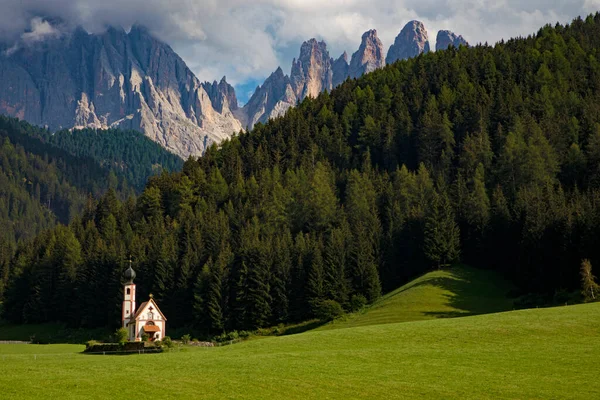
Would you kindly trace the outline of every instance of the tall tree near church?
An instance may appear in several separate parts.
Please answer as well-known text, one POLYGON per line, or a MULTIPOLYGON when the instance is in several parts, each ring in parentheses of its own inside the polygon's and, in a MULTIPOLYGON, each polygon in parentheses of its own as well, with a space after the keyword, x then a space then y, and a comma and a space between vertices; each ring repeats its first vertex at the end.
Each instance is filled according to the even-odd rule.
POLYGON ((582 293, 586 301, 595 301, 599 295, 599 286, 594 279, 596 279, 592 272, 592 265, 589 259, 584 259, 581 264, 580 272, 582 285, 582 293))

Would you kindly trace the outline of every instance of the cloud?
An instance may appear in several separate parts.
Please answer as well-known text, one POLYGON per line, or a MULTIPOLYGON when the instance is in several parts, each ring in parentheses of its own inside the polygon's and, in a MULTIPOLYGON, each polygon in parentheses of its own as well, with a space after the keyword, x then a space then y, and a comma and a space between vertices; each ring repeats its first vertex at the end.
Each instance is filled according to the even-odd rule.
POLYGON ((183 58, 200 79, 211 80, 227 75, 229 81, 239 85, 251 81, 262 80, 280 65, 288 72, 293 57, 297 56, 301 42, 313 37, 325 40, 334 58, 346 50, 350 54, 357 49, 363 32, 372 28, 377 29, 386 50, 405 23, 413 19, 421 19, 430 32, 430 40, 434 41, 438 29, 449 29, 461 34, 471 43, 484 42, 493 43, 501 39, 533 33, 544 24, 559 22, 566 23, 574 18, 600 9, 600 0, 324 0, 76 0, 0 0, 0 37, 11 46, 18 42, 37 41, 60 33, 41 17, 56 17, 72 28, 79 24, 90 32, 101 32, 108 25, 119 25, 127 28, 136 23, 147 26, 155 36, 171 45, 183 58))

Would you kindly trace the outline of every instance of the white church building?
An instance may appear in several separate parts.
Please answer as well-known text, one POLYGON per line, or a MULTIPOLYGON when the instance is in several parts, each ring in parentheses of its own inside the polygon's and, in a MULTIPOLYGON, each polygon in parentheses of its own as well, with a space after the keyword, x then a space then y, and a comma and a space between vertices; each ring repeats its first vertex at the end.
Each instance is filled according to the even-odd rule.
POLYGON ((122 305, 122 319, 123 325, 128 331, 128 337, 129 341, 141 341, 144 334, 148 335, 150 341, 161 340, 165 337, 166 327, 166 318, 154 300, 151 293, 149 300, 143 303, 136 309, 136 286, 133 282, 136 276, 136 272, 132 269, 130 260, 130 267, 123 273, 127 281, 124 286, 124 299, 122 305))

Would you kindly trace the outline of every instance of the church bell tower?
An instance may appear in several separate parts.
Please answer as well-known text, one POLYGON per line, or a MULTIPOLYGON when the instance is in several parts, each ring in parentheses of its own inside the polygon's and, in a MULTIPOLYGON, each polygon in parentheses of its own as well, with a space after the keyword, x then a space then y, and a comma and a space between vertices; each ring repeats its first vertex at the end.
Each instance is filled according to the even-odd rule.
POLYGON ((135 272, 132 268, 132 262, 130 258, 129 263, 129 268, 125 271, 123 275, 126 280, 124 287, 124 297, 122 305, 122 315, 123 327, 130 329, 126 326, 135 313, 136 307, 136 286, 133 282, 136 276, 135 272))

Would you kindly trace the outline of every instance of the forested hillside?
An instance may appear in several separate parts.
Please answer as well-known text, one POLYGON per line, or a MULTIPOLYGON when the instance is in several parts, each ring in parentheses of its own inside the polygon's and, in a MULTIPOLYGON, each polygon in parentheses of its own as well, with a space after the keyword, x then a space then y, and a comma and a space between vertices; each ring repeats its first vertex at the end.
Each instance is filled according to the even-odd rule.
POLYGON ((225 329, 244 329, 311 318, 325 300, 333 300, 348 309, 364 301, 371 301, 415 275, 459 260, 498 270, 513 280, 523 291, 549 295, 578 288, 580 261, 585 258, 600 266, 600 18, 598 14, 565 26, 545 27, 535 35, 497 44, 441 51, 394 64, 344 84, 330 94, 306 100, 282 117, 212 148, 200 159, 186 161, 182 172, 152 178, 136 203, 121 203, 111 191, 68 227, 62 226, 20 246, 10 265, 10 281, 5 300, 5 317, 16 322, 40 322, 58 319, 80 326, 117 325, 120 319, 121 275, 129 254, 133 257, 140 299, 153 292, 172 327, 183 326, 191 316, 196 327, 215 334, 225 329))
POLYGON ((142 191, 147 181, 148 177, 159 174, 163 171, 179 171, 183 164, 183 160, 146 137, 138 131, 113 129, 105 130, 86 129, 78 130, 63 130, 53 133, 14 119, 0 116, 0 128, 13 133, 10 137, 27 147, 38 145, 42 142, 54 146, 73 156, 85 159, 90 159, 104 168, 113 172, 116 177, 111 177, 111 184, 115 189, 119 185, 132 186, 137 191, 142 191))
POLYGON ((45 130, 14 119, 0 116, 0 299, 8 276, 8 262, 16 245, 20 240, 32 238, 44 230, 51 228, 58 222, 68 224, 74 216, 82 214, 89 196, 101 197, 110 188, 114 188, 120 199, 124 200, 140 191, 148 177, 164 170, 180 170, 182 160, 164 150, 160 146, 136 132, 106 131, 63 131, 53 135, 45 130))

